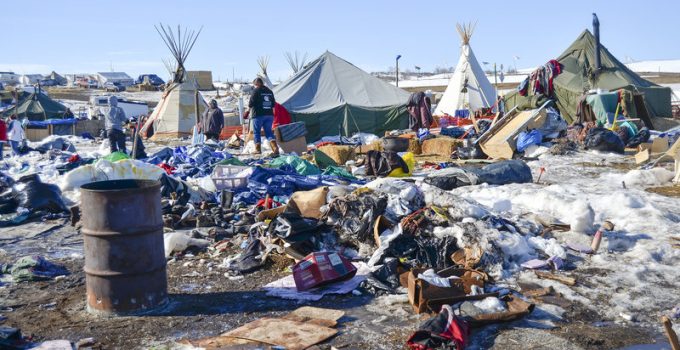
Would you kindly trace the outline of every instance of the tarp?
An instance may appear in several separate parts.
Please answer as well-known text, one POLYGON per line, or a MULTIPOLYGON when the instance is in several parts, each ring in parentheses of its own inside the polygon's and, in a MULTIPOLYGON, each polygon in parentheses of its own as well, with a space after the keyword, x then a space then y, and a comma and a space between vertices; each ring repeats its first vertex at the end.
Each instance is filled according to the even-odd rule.
POLYGON ((308 131, 307 140, 316 140, 323 136, 337 135, 340 128, 345 136, 360 132, 381 134, 388 130, 407 127, 409 117, 405 107, 409 97, 408 93, 367 73, 330 52, 326 51, 319 58, 307 65, 307 67, 276 87, 274 93, 276 100, 290 112, 293 121, 301 121, 305 123, 308 131))
MULTIPOLYGON (((569 124, 576 120, 576 111, 579 100, 583 93, 592 89, 600 89, 608 91, 623 89, 640 92, 644 94, 647 107, 652 117, 671 117, 671 89, 667 87, 662 87, 644 79, 629 69, 612 55, 603 45, 600 46, 602 70, 597 74, 593 74, 596 70, 595 63, 595 50, 596 42, 594 36, 586 29, 556 60, 562 65, 562 72, 554 80, 554 98, 562 116, 569 124)), ((516 91, 505 95, 506 111, 517 105, 526 104, 527 97, 521 96, 516 91)))
POLYGON ((16 112, 19 118, 26 118, 30 121, 43 121, 49 119, 62 119, 67 108, 60 103, 41 93, 34 93, 19 102, 18 108, 10 107, 1 114, 5 117, 7 117, 16 112))
POLYGON ((70 125, 77 124, 77 120, 72 118, 68 118, 70 119, 51 119, 43 121, 30 121, 28 122, 28 126, 35 127, 46 127, 50 125, 70 125))

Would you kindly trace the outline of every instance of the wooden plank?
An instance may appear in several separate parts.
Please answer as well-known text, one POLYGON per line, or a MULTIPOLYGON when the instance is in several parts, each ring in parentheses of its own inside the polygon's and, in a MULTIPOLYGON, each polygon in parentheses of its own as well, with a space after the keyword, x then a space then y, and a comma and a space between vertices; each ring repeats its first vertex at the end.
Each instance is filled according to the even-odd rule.
POLYGON ((516 146, 516 140, 519 133, 528 129, 534 129, 542 126, 547 116, 545 109, 546 103, 541 108, 537 109, 507 114, 495 124, 483 135, 479 138, 478 143, 484 152, 490 157, 496 159, 511 159, 514 153, 516 146))
POLYGON ((300 322, 278 318, 263 318, 223 334, 223 336, 245 339, 264 343, 274 345, 284 346, 287 350, 302 350, 319 343, 333 336, 338 332, 335 329, 304 322, 300 322))

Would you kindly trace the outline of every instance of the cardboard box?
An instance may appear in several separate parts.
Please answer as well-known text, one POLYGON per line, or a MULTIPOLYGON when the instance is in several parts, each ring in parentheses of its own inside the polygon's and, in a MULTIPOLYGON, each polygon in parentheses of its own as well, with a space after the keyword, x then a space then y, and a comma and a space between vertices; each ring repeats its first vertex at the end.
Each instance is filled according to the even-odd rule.
POLYGON ((470 269, 460 269, 455 267, 442 270, 437 273, 440 277, 448 277, 457 276, 457 279, 451 279, 451 287, 439 287, 417 277, 427 269, 413 269, 408 276, 408 298, 415 312, 419 314, 431 311, 428 307, 428 303, 432 301, 438 301, 438 303, 453 303, 468 299, 468 295, 471 291, 471 286, 476 285, 482 288, 488 278, 483 272, 470 269))
POLYGON ((306 137, 302 136, 292 140, 286 142, 282 142, 280 133, 277 128, 274 132, 277 143, 280 149, 285 153, 290 153, 294 152, 298 154, 303 154, 301 153, 307 152, 307 148, 306 137))
POLYGON ((333 252, 315 252, 305 257, 304 259, 293 266, 293 275, 297 290, 302 291, 321 286, 327 284, 352 278, 357 272, 356 267, 348 260, 337 253, 333 252))
POLYGON ((669 141, 667 137, 658 137, 653 140, 653 141, 651 145, 651 152, 654 153, 662 153, 666 152, 669 148, 669 141))
POLYGON ((636 164, 641 164, 647 162, 650 158, 651 157, 650 150, 648 149, 646 149, 639 152, 635 155, 635 158, 636 164))

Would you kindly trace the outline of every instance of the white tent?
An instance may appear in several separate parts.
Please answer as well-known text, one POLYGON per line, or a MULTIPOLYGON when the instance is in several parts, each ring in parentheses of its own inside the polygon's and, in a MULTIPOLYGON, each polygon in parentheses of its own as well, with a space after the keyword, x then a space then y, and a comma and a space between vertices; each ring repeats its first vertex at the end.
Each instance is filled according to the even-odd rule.
POLYGON ((483 107, 490 107, 495 103, 496 95, 495 89, 488 80, 483 70, 477 60, 469 44, 470 38, 474 29, 473 25, 462 26, 458 23, 457 28, 462 40, 461 51, 461 55, 453 75, 450 79, 447 87, 442 98, 435 109, 434 115, 443 115, 447 114, 453 116, 456 110, 467 109, 473 111, 483 107))

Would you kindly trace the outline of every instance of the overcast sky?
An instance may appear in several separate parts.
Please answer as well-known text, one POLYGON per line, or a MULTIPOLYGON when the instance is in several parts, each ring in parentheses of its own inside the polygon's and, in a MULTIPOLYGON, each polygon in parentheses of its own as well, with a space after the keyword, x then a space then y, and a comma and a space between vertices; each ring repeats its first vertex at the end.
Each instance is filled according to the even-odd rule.
POLYGON ((478 22, 471 44, 478 60, 513 66, 515 55, 518 69, 533 67, 556 57, 585 29, 591 27, 593 12, 597 12, 601 25, 602 43, 621 60, 680 59, 678 40, 680 33, 680 1, 645 0, 590 1, 422 1, 354 0, 332 1, 305 0, 211 1, 145 0, 87 1, 52 0, 48 1, 3 1, 2 20, 4 31, 0 52, 0 70, 12 70, 18 73, 48 73, 52 70, 62 73, 109 71, 124 71, 134 76, 143 73, 156 73, 164 77, 168 76, 161 60, 170 56, 152 25, 160 22, 203 30, 187 62, 189 70, 212 70, 214 79, 231 79, 233 73, 238 78, 252 79, 258 71, 256 60, 259 55, 270 55, 269 75, 274 80, 284 79, 291 74, 284 57, 286 50, 307 53, 310 60, 329 50, 367 71, 380 71, 394 65, 395 56, 401 53, 400 67, 412 69, 417 65, 425 71, 440 66, 454 66, 459 56, 460 39, 455 29, 456 22, 478 22))

